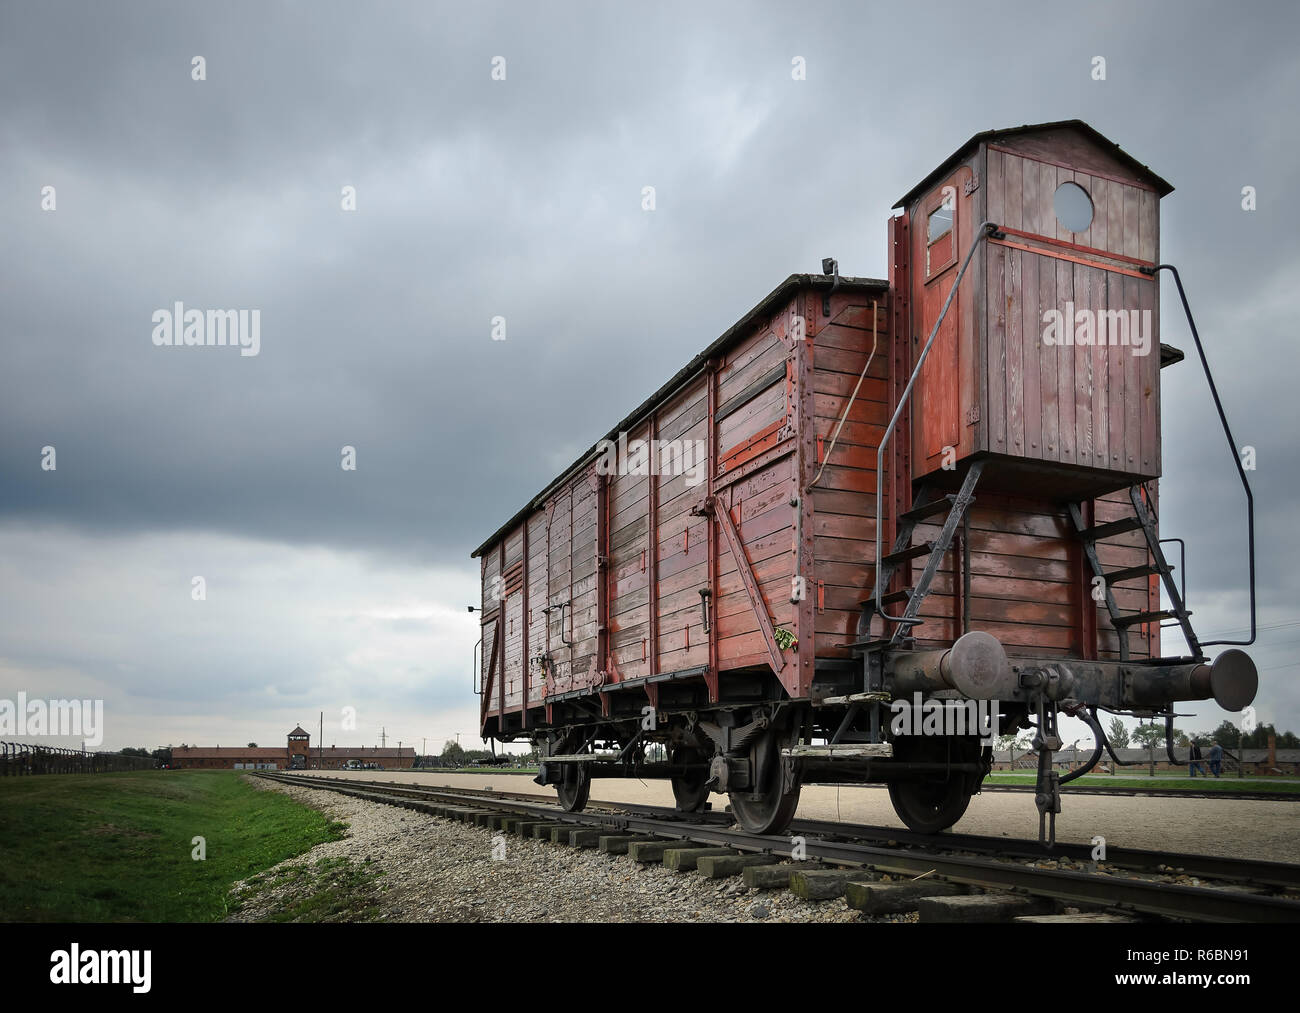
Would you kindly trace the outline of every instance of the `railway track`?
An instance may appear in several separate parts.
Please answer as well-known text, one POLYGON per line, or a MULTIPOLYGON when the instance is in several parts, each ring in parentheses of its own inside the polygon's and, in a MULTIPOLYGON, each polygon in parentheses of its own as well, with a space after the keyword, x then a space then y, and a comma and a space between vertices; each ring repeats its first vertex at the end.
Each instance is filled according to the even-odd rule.
MULTIPOLYGON (((902 828, 845 822, 798 819, 791 822, 790 834, 821 837, 831 840, 858 840, 888 847, 909 847, 1051 861, 1064 858, 1079 863, 1092 863, 1092 845, 1058 842, 1050 849, 1034 839, 1013 839, 946 832, 939 836, 919 834, 902 828)), ((1226 858, 1194 854, 1175 854, 1137 849, 1113 849, 1109 849, 1104 865, 1163 876, 1171 873, 1190 877, 1246 883, 1300 891, 1300 864, 1226 858)), ((431 788, 394 782, 327 778, 314 778, 339 784, 364 785, 377 790, 394 790, 417 798, 431 791, 538 803, 538 794, 494 790, 490 788, 431 788)), ((642 804, 590 802, 587 811, 632 813, 653 818, 682 820, 675 808, 642 804)), ((708 811, 691 815, 691 822, 730 826, 734 820, 722 812, 708 811)))
MULTIPOLYGON (((707 812, 686 817, 667 807, 603 803, 576 814, 520 793, 425 787, 314 776, 261 773, 259 777, 321 790, 331 790, 361 799, 464 820, 497 829, 543 827, 555 840, 568 842, 570 830, 604 830, 616 835, 730 850, 736 854, 788 858, 799 850, 803 859, 835 869, 861 872, 862 883, 888 875, 896 884, 923 878, 963 890, 972 888, 1103 911, 1195 921, 1250 922, 1300 922, 1300 865, 1132 850, 1111 849, 1101 870, 1091 862, 1091 849, 1084 845, 1059 844, 1049 852, 1034 841, 947 834, 937 838, 896 829, 822 821, 796 820, 786 836, 761 836, 739 830, 728 814, 707 812), (1061 864, 1077 864, 1085 868, 1062 868, 1061 864)), ((828 877, 843 892, 852 877, 828 877)))
MULTIPOLYGON (((1220 790, 1201 791, 1192 789, 1132 787, 1112 787, 1070 784, 1061 788, 1062 795, 1136 796, 1227 799, 1288 802, 1300 801, 1300 792, 1279 792, 1220 790)), ((1032 793, 1036 790, 1033 785, 991 785, 986 783, 981 786, 981 792, 1032 793)))
MULTIPOLYGON (((1072 783, 1061 788, 1062 795, 1138 796, 1185 798, 1229 799, 1261 801, 1300 802, 1300 792, 1268 791, 1207 790, 1155 787, 1110 787, 1102 785, 1072 783)), ((479 776, 534 777, 536 771, 499 770, 486 768, 479 770, 455 770, 446 772, 455 775, 479 776)), ((1032 784, 991 784, 986 780, 980 787, 981 793, 995 792, 1004 793, 1034 793, 1036 789, 1032 784)), ((417 772, 435 775, 442 772, 436 768, 418 768, 417 772)), ((885 785, 864 784, 857 787, 885 790, 885 785)), ((810 786, 819 782, 809 781, 810 786)))

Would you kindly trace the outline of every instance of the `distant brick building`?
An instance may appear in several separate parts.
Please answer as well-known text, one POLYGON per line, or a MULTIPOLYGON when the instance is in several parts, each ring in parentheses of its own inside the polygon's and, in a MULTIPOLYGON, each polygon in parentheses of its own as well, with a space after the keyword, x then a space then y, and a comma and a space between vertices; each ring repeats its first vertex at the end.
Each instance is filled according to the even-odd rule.
POLYGON ((173 747, 171 764, 175 767, 213 769, 341 769, 351 764, 370 768, 407 769, 414 766, 416 753, 413 747, 327 747, 317 751, 310 746, 310 734, 299 725, 287 735, 286 747, 173 747))

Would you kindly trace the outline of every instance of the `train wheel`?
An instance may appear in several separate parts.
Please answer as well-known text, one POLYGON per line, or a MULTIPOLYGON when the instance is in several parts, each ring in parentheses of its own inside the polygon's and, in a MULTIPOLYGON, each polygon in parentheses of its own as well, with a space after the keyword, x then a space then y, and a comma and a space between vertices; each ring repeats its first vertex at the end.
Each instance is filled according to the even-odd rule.
MULTIPOLYGON (((671 784, 678 812, 693 813, 701 811, 707 802, 710 791, 706 784, 708 777, 707 771, 702 770, 671 777, 671 784)), ((692 764, 702 764, 705 760, 697 748, 684 746, 675 750, 671 759, 671 763, 692 764)))
POLYGON ((932 834, 948 829, 964 815, 973 794, 966 789, 965 778, 954 775, 943 781, 891 781, 888 786, 890 798, 896 813, 909 829, 919 833, 932 834))
POLYGON ((567 764, 563 779, 556 784, 559 801, 563 809, 568 812, 580 812, 585 808, 589 799, 591 780, 581 764, 567 764))
POLYGON ((781 833, 788 827, 797 808, 800 791, 797 783, 792 790, 785 792, 774 789, 761 793, 758 800, 750 799, 748 793, 737 792, 729 793, 731 808, 741 826, 748 832, 765 835, 781 833))
POLYGON ((789 778, 783 769, 781 747, 792 745, 798 740, 798 724, 793 728, 769 731, 751 749, 751 763, 754 770, 759 771, 759 781, 752 791, 729 792, 731 808, 739 823, 747 832, 766 835, 782 833, 792 820, 798 804, 800 791, 800 777, 797 768, 789 778))
MULTIPOLYGON (((914 779, 890 781, 888 786, 891 801, 897 815, 914 832, 929 834, 938 833, 954 825, 966 812, 972 796, 982 781, 982 774, 950 770, 914 779)), ((977 738, 962 736, 948 738, 936 736, 901 736, 894 741, 894 757, 905 762, 940 764, 949 763, 978 764, 986 752, 977 738)))

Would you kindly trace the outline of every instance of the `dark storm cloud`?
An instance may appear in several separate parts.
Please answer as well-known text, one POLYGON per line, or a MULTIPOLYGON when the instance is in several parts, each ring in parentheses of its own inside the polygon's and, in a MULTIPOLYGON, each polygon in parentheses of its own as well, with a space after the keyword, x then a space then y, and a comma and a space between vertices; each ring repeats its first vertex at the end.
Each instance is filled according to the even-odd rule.
MULTIPOLYGON (((1080 116, 1176 185, 1163 210, 1163 255, 1182 267, 1239 441, 1257 446, 1262 601, 1290 614, 1298 562, 1290 527, 1296 483, 1293 314, 1287 296, 1300 258, 1292 208, 1300 163, 1287 113, 1300 86, 1291 5, 815 5, 81 4, 5 5, 0 12, 0 343, 0 511, 12 521, 49 520, 100 535, 194 531, 380 553, 415 563, 456 565, 531 494, 783 278, 834 254, 847 274, 884 276, 885 222, 892 202, 971 134, 988 128, 1080 116), (180 300, 190 307, 260 309, 261 353, 152 346, 151 313, 180 300), (57 446, 58 472, 39 470, 40 447, 57 446), (357 187, 357 212, 339 211, 341 186, 357 187), (58 212, 38 208, 43 185, 57 186, 58 212), (339 470, 344 444, 358 448, 357 472, 339 470), (1244 185, 1258 188, 1259 212, 1239 208, 1244 185), (506 316, 508 340, 491 342, 489 320, 506 316), (658 210, 639 209, 644 185, 656 186, 658 210), (791 57, 807 59, 807 81, 791 81, 791 57), (192 56, 206 58, 207 81, 190 80, 192 56), (489 79, 495 55, 507 58, 507 81, 489 79), (1095 55, 1107 59, 1106 81, 1089 76, 1095 55)), ((1165 524, 1192 540, 1193 603, 1244 588, 1239 490, 1197 366, 1190 360, 1165 373, 1165 524)), ((1163 301, 1163 340, 1192 349, 1168 284, 1163 301)), ((1244 625, 1240 597, 1209 613, 1222 628, 1244 625)))

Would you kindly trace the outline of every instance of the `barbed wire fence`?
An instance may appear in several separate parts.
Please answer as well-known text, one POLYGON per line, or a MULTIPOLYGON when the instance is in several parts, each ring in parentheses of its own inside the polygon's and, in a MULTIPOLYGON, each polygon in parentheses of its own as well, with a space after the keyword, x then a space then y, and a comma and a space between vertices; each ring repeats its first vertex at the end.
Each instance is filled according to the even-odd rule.
POLYGON ((0 776, 20 776, 40 774, 117 772, 155 769, 159 764, 155 758, 104 752, 92 752, 85 750, 0 741, 0 776))

